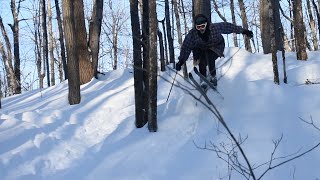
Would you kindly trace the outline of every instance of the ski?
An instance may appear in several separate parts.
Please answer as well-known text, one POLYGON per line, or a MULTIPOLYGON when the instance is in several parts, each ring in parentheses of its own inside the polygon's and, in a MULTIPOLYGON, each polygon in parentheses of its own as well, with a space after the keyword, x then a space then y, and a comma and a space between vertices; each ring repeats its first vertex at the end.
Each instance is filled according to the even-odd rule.
POLYGON ((204 76, 198 71, 197 67, 194 67, 194 71, 205 83, 206 81, 206 83, 211 89, 217 93, 222 97, 223 97, 221 94, 213 84, 204 76))
POLYGON ((206 100, 209 105, 213 105, 213 104, 210 99, 209 99, 207 95, 203 89, 200 85, 194 78, 192 74, 193 73, 189 73, 189 78, 196 87, 196 88, 206 100))

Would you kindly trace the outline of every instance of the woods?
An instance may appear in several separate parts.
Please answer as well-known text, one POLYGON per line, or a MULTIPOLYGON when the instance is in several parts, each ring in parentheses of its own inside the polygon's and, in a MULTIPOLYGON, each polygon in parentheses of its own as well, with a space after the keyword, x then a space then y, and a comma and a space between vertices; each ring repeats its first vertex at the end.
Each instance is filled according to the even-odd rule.
MULTIPOLYGON (((26 91, 53 86, 57 83, 68 79, 69 87, 69 104, 77 104, 81 102, 80 86, 89 82, 94 78, 99 78, 99 72, 124 68, 132 68, 135 82, 136 112, 136 127, 143 127, 147 122, 156 120, 157 75, 160 70, 160 60, 162 72, 166 69, 165 64, 174 67, 183 40, 186 34, 193 25, 192 19, 197 14, 202 13, 207 15, 211 22, 228 21, 248 29, 255 29, 253 39, 240 35, 226 36, 227 46, 233 46, 243 48, 252 53, 262 52, 266 54, 272 53, 274 80, 276 84, 280 84, 277 65, 278 61, 276 55, 278 51, 287 52, 296 51, 297 60, 308 60, 306 50, 317 51, 319 43, 319 3, 314 0, 298 1, 289 0, 285 2, 276 0, 247 2, 242 0, 228 2, 221 0, 216 0, 212 2, 208 0, 180 0, 156 2, 141 0, 131 0, 127 2, 121 2, 97 0, 93 1, 79 0, 75 1, 63 0, 34 0, 30 2, 23 0, 12 0, 6 4, 2 5, 4 10, 0 15, 0 24, 1 32, 0 36, 1 70, 1 96, 6 97, 26 91), (36 68, 36 74, 31 68, 36 68)), ((187 78, 187 68, 184 64, 184 77, 187 78)), ((156 122, 151 130, 156 132, 156 122)))

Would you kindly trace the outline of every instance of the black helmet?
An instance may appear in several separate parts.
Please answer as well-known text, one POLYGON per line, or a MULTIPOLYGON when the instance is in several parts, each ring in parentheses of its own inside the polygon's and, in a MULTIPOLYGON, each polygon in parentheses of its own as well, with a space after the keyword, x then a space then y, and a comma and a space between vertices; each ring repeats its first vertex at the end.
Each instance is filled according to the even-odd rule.
POLYGON ((208 18, 203 14, 199 14, 194 17, 195 26, 198 25, 203 24, 207 22, 208 24, 208 18))

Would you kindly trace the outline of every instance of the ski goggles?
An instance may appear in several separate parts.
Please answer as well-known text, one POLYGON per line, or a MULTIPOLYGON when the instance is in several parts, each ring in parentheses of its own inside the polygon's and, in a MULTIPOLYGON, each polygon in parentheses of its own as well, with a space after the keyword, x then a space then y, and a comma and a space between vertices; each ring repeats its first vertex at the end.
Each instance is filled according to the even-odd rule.
POLYGON ((204 23, 199 25, 196 25, 196 29, 199 30, 204 30, 206 28, 207 24, 207 22, 204 23))

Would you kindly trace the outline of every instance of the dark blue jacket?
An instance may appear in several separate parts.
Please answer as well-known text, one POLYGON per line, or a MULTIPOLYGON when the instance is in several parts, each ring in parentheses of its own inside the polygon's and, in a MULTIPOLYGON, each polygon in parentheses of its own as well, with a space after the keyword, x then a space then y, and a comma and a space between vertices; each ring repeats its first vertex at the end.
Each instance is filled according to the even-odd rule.
POLYGON ((188 58, 192 50, 194 59, 199 59, 201 51, 204 50, 209 49, 215 52, 219 57, 223 57, 224 55, 223 54, 225 46, 224 39, 222 35, 220 34, 225 34, 236 33, 238 34, 243 32, 244 29, 240 26, 236 26, 236 25, 226 22, 223 22, 219 23, 211 23, 209 29, 210 27, 210 32, 209 36, 208 41, 204 41, 199 35, 197 30, 194 28, 189 31, 184 40, 181 48, 180 51, 179 61, 185 62, 188 58))

